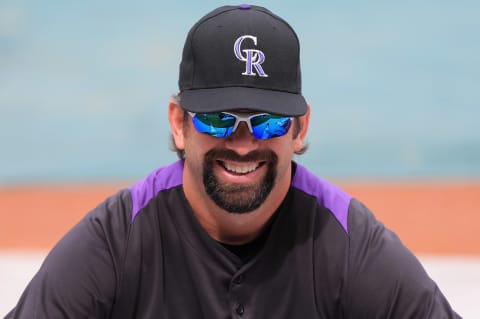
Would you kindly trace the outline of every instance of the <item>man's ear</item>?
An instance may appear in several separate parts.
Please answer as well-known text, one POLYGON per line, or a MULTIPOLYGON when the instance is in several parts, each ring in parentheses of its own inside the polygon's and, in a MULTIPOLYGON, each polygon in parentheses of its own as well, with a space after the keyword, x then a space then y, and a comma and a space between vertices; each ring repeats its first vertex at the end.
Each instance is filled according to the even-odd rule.
POLYGON ((304 145, 308 129, 310 117, 310 105, 311 104, 307 103, 307 112, 303 115, 299 117, 299 121, 300 129, 294 141, 294 151, 297 152, 301 151, 304 145))
POLYGON ((171 100, 168 107, 168 117, 171 129, 173 140, 177 149, 184 150, 184 119, 185 113, 181 106, 176 103, 175 101, 171 100))

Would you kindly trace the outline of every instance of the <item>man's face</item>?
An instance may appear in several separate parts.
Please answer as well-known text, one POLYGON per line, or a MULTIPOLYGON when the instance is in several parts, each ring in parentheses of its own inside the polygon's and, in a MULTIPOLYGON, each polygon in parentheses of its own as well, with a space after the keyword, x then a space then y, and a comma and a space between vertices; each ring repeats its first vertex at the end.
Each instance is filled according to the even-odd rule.
POLYGON ((186 154, 185 163, 185 169, 195 187, 197 192, 203 192, 219 207, 228 212, 240 214, 251 212, 258 208, 271 196, 276 196, 275 191, 281 184, 290 183, 291 167, 291 159, 299 144, 299 137, 293 138, 293 126, 286 135, 265 140, 256 139, 250 132, 245 123, 240 123, 235 132, 227 138, 219 138, 197 132, 193 125, 191 116, 185 113, 187 118, 184 122, 182 136, 184 148, 186 154))

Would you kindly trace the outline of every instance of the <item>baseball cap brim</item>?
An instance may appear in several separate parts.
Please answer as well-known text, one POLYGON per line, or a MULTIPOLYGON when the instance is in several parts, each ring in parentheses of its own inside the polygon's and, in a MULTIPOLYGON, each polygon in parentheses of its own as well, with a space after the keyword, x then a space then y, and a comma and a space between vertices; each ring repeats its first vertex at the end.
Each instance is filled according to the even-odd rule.
POLYGON ((307 104, 303 96, 300 94, 246 87, 224 87, 222 88, 196 89, 182 91, 179 95, 181 106, 188 111, 196 113, 204 113, 241 110, 251 110, 257 112, 266 112, 274 114, 292 116, 300 116, 306 113, 307 109, 307 104))

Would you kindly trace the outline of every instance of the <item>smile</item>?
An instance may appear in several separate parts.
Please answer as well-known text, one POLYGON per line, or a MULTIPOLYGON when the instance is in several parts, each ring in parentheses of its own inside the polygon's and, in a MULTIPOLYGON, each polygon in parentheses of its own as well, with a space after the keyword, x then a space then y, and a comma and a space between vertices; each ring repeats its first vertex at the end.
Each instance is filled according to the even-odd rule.
POLYGON ((243 163, 221 162, 223 167, 229 172, 242 175, 250 173, 254 171, 263 164, 263 162, 253 163, 243 163))

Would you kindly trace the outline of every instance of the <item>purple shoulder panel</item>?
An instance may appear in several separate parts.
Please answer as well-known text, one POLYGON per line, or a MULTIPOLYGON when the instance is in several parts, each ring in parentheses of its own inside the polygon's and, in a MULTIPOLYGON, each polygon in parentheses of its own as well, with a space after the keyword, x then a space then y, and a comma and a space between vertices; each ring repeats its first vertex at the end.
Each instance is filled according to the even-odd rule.
POLYGON ((321 179, 310 172, 304 167, 300 165, 297 165, 296 171, 292 181, 292 186, 312 196, 316 197, 320 205, 330 210, 348 235, 348 227, 347 223, 348 219, 348 211, 350 203, 352 197, 338 187, 331 183, 321 179))
POLYGON ((161 167, 154 171, 148 176, 130 187, 130 191, 132 198, 132 217, 131 221, 133 222, 139 211, 147 205, 149 201, 157 195, 160 191, 181 185, 183 177, 183 161, 180 160, 168 166, 161 167))

